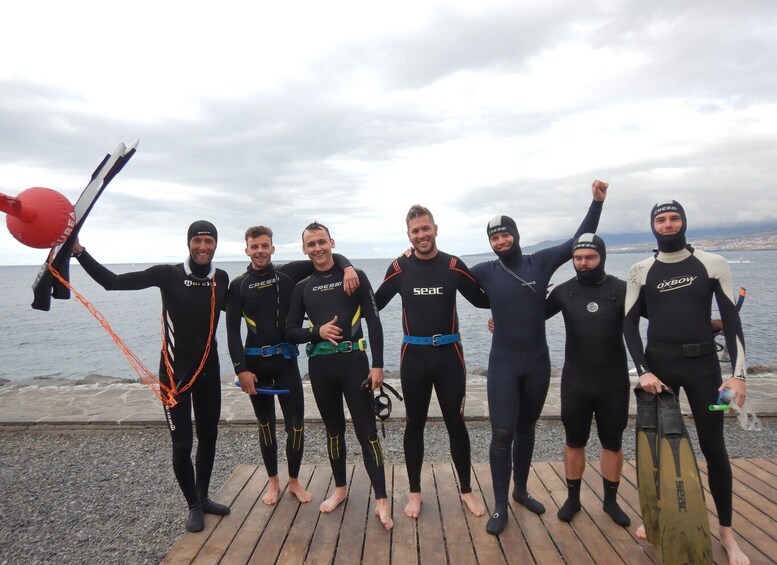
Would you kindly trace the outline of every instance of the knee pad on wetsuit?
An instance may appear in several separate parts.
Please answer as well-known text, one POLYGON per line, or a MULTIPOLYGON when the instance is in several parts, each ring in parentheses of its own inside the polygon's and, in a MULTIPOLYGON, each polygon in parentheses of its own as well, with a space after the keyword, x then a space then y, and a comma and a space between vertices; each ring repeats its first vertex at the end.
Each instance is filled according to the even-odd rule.
POLYGON ((260 440, 263 446, 271 446, 274 442, 274 436, 273 431, 271 425, 269 421, 260 419, 259 422, 260 440))
POLYGON ((499 428, 492 428, 492 437, 491 444, 493 448, 507 450, 509 449, 513 439, 513 434, 511 430, 499 428))
POLYGON ((302 421, 296 421, 289 424, 287 431, 287 433, 290 439, 290 446, 293 451, 300 451, 303 449, 304 425, 302 421))
POLYGON ((342 450, 342 444, 340 434, 332 435, 327 434, 327 447, 329 459, 332 461, 336 461, 340 459, 343 455, 342 450))

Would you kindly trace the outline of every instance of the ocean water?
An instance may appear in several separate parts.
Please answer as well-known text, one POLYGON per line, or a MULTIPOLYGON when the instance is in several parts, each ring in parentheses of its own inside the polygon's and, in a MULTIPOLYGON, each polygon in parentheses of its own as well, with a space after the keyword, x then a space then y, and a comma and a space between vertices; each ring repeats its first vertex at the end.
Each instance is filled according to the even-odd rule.
MULTIPOLYGON (((50 312, 33 311, 31 285, 38 271, 38 266, 0 266, 0 274, 5 290, 0 297, 0 377, 13 381, 35 377, 80 379, 89 374, 135 379, 135 373, 119 349, 95 319, 75 300, 53 300, 50 312)), ((735 287, 744 286, 749 291, 741 313, 746 343, 748 364, 777 365, 777 352, 774 345, 777 334, 777 294, 772 287, 774 274, 777 270, 777 251, 753 251, 737 253, 722 253, 730 262, 735 287)), ((89 278, 74 260, 71 269, 71 283, 99 309, 115 331, 155 374, 159 361, 161 300, 157 289, 122 292, 106 292, 89 278)), ((460 296, 458 306, 466 360, 469 371, 486 368, 491 338, 486 326, 490 311, 476 309, 460 296)), ((398 372, 401 335, 401 300, 397 296, 381 313, 385 336, 385 369, 398 372)), ((563 366, 564 333, 562 315, 558 315, 546 323, 552 365, 563 366)), ((624 279, 631 264, 648 256, 643 253, 610 254, 607 259, 607 272, 624 279)), ((353 264, 366 272, 374 287, 380 284, 390 259, 354 260, 353 264)), ((222 315, 217 335, 223 376, 232 376, 222 315)), ((246 262, 216 262, 233 277, 245 270, 246 262)), ((560 283, 574 275, 569 262, 557 272, 552 281, 560 283)), ((111 269, 119 273, 147 268, 145 264, 111 265, 111 269)), ((302 373, 307 372, 307 362, 303 354, 299 359, 302 373)), ((464 260, 470 265, 484 259, 472 257, 464 260)))

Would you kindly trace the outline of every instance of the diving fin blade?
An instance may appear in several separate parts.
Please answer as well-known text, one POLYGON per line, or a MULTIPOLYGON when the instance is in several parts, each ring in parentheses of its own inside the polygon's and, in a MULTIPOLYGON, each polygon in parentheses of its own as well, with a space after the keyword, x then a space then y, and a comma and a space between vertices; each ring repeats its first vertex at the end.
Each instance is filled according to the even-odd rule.
POLYGON ((701 479, 696 460, 681 413, 677 397, 671 392, 662 392, 657 397, 658 435, 658 531, 663 563, 713 564, 709 521, 701 479))
POLYGON ((657 396, 636 387, 634 391, 637 403, 636 436, 636 443, 637 479, 639 499, 643 523, 647 539, 652 545, 660 546, 660 536, 658 520, 659 510, 657 439, 657 396))

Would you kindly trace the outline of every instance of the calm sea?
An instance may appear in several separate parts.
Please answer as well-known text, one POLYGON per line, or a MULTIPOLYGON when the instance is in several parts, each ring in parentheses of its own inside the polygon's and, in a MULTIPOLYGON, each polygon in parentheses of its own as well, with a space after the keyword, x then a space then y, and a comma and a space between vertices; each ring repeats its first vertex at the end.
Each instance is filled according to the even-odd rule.
MULTIPOLYGON (((30 306, 32 296, 31 285, 39 268, 34 266, 0 266, 0 274, 7 290, 0 296, 0 336, 0 378, 16 380, 39 376, 78 379, 93 373, 122 378, 135 378, 135 374, 120 351, 94 318, 78 302, 54 300, 50 312, 35 311, 30 306)), ((772 287, 774 274, 777 270, 777 250, 734 253, 721 253, 730 261, 735 287, 744 286, 749 291, 742 314, 749 364, 777 365, 777 355, 774 345, 777 335, 777 294, 772 287)), ((70 277, 74 286, 100 310, 116 332, 151 370, 156 372, 159 357, 161 300, 157 289, 127 292, 106 292, 83 272, 74 260, 70 277)), ((489 311, 476 309, 459 296, 459 314, 467 362, 469 370, 487 367, 490 336, 486 327, 489 311)), ((381 314, 386 338, 386 370, 397 371, 401 336, 400 311, 401 302, 397 296, 381 314)), ((547 322, 548 340, 553 366, 563 366, 564 329, 562 317, 558 315, 547 322)), ((607 258, 607 271, 624 279, 630 266, 647 254, 612 254, 607 258)), ((374 287, 378 286, 390 261, 386 259, 353 260, 355 265, 366 272, 374 287)), ((231 376, 231 364, 226 346, 223 316, 217 334, 223 376, 231 376)), ((246 262, 217 263, 233 277, 245 270, 246 262)), ((574 275, 569 262, 557 272, 553 280, 558 284, 574 275)), ((111 269, 118 273, 143 269, 149 265, 112 265, 111 269)), ((307 371, 307 361, 301 355, 300 363, 303 374, 307 371)), ((468 265, 479 261, 469 258, 468 265)))

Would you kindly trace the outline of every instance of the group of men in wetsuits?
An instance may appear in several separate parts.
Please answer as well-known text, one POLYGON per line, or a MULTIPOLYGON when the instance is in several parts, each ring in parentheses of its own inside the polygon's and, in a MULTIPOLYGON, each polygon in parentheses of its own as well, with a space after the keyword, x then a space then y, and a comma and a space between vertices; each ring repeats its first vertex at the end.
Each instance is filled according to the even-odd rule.
POLYGON ((191 224, 188 235, 189 257, 180 265, 158 265, 141 272, 115 275, 98 263, 77 243, 73 252, 88 273, 107 290, 127 290, 157 286, 162 293, 165 330, 160 368, 161 382, 195 383, 173 408, 165 407, 173 445, 173 470, 190 508, 187 530, 203 530, 203 513, 226 514, 230 509, 207 498, 220 410, 220 373, 213 329, 221 310, 226 310, 230 355, 242 389, 249 394, 259 423, 261 452, 270 478, 263 502, 274 505, 279 496, 274 398, 277 394, 284 416, 290 491, 303 503, 313 498, 297 480, 304 443, 302 386, 296 360, 299 344, 307 343, 311 386, 327 432, 327 449, 337 488, 320 506, 321 512, 333 512, 346 498, 343 397, 349 409, 376 500, 376 513, 387 530, 393 526, 385 485, 384 464, 369 392, 383 383, 383 334, 378 312, 398 293, 402 299, 401 382, 407 410, 404 444, 410 491, 404 514, 417 519, 422 503, 420 479, 424 453, 423 433, 432 391, 436 393, 448 432, 463 503, 474 516, 486 514, 483 504, 472 492, 470 481, 470 443, 464 420, 466 370, 456 308, 456 291, 477 307, 492 309, 494 335, 489 360, 487 384, 492 436, 489 454, 495 503, 485 529, 496 536, 505 529, 511 473, 514 500, 538 515, 546 508, 528 492, 527 484, 537 422, 549 388, 550 366, 544 321, 561 310, 567 331, 566 360, 562 375, 562 418, 566 432, 564 456, 569 496, 557 517, 569 522, 580 509, 579 494, 591 421, 595 415, 602 446, 603 508, 618 525, 629 526, 629 519, 615 501, 622 464, 621 438, 627 422, 629 385, 623 334, 646 392, 683 388, 688 396, 709 470, 709 482, 720 520, 720 539, 732 563, 748 563, 731 530, 731 470, 723 439, 723 414, 704 410, 724 387, 732 388, 740 405, 745 399, 744 342, 727 265, 717 256, 694 250, 684 241, 687 224, 683 208, 675 200, 654 206, 650 224, 659 246, 657 255, 632 267, 627 284, 605 273, 606 244, 595 234, 608 186, 599 180, 592 184, 593 202, 573 238, 533 254, 522 254, 516 221, 501 214, 487 224, 487 237, 498 259, 469 268, 458 258, 436 249, 437 226, 429 209, 413 205, 405 219, 412 250, 391 263, 381 286, 374 293, 365 275, 333 251, 335 244, 326 226, 313 222, 302 233, 303 251, 310 259, 276 267, 271 260, 274 250, 270 228, 258 226, 245 232, 249 269, 229 284, 226 273, 211 265, 218 238, 215 226, 203 220, 191 224), (723 383, 709 324, 713 294, 718 302, 734 374, 723 383), (548 294, 552 274, 571 258, 577 275, 548 294), (648 345, 644 349, 638 329, 640 316, 648 317, 648 345), (198 449, 193 466, 191 408, 195 412, 198 449), (362 332, 361 317, 368 325, 369 348, 362 332), (245 343, 241 336, 242 319, 247 323, 245 343))

